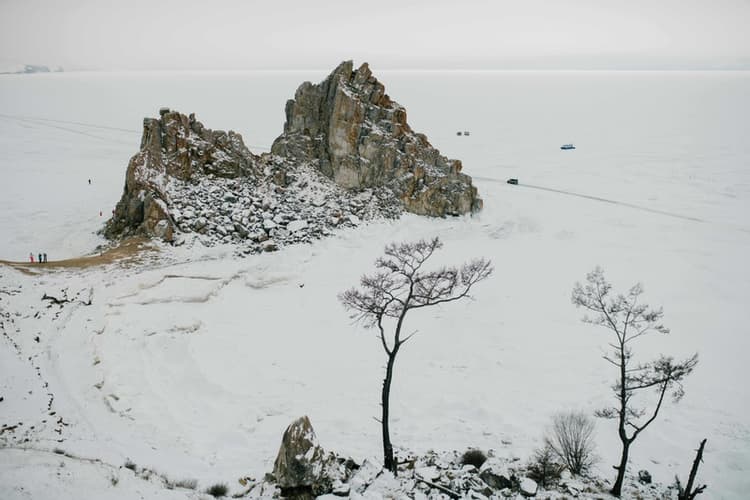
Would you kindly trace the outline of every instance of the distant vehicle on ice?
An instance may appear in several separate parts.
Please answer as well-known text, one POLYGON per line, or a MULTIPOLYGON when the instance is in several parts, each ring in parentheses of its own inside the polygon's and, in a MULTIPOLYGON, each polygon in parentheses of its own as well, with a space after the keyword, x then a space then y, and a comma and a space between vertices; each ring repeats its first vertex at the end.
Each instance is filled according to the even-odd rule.
POLYGON ((560 147, 561 150, 572 150, 576 149, 574 145, 572 144, 565 144, 560 147))

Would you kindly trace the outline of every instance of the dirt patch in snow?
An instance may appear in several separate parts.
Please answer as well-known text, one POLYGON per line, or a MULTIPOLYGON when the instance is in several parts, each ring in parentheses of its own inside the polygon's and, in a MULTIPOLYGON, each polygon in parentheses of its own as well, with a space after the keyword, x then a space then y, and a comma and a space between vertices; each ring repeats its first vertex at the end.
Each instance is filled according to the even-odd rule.
POLYGON ((0 265, 5 265, 28 275, 36 275, 44 272, 71 269, 82 269, 116 263, 128 265, 140 262, 146 254, 155 252, 159 249, 146 238, 137 237, 124 240, 115 246, 92 255, 62 260, 55 260, 44 263, 19 262, 0 260, 0 265))

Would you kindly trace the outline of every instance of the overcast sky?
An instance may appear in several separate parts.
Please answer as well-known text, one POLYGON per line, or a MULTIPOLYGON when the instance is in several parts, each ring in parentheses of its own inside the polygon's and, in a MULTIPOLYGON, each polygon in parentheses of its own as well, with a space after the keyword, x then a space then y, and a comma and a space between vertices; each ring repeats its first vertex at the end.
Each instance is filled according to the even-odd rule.
POLYGON ((329 69, 345 58, 369 62, 376 68, 493 69, 528 68, 609 69, 650 68, 672 69, 695 68, 750 69, 750 0, 383 0, 379 1, 341 0, 0 0, 0 62, 57 65, 70 69, 329 69))

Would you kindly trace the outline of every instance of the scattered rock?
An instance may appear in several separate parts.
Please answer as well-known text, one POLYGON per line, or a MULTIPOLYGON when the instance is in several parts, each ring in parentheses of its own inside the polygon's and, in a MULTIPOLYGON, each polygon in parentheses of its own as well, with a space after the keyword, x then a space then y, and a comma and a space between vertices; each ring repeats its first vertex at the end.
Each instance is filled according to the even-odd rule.
POLYGON ((507 465, 498 459, 494 458, 489 458, 482 466, 480 470, 479 476, 486 484, 495 489, 500 490, 512 487, 511 475, 507 469, 507 465))
POLYGON ((308 227, 308 225, 307 221, 303 220, 296 220, 288 223, 286 227, 289 231, 293 233, 299 231, 308 227))
POLYGON ((422 467, 415 469, 415 473, 421 478, 429 481, 434 481, 440 477, 440 473, 435 466, 429 466, 427 467, 422 467))
POLYGON ((521 494, 526 497, 531 497, 536 495, 538 488, 537 483, 533 480, 529 478, 522 478, 520 482, 519 487, 521 494))
POLYGON ((268 239, 261 244, 261 247, 264 252, 269 252, 276 251, 278 248, 274 240, 268 239))
POLYGON ((343 497, 349 497, 351 489, 349 484, 344 483, 337 481, 332 490, 332 494, 336 496, 343 497))
POLYGON ((638 472, 638 481, 643 484, 651 484, 652 482, 652 477, 648 470, 641 470, 639 471, 638 472))
POLYGON ((194 222, 193 227, 195 230, 200 232, 203 229, 207 226, 208 222, 205 217, 200 217, 194 222))

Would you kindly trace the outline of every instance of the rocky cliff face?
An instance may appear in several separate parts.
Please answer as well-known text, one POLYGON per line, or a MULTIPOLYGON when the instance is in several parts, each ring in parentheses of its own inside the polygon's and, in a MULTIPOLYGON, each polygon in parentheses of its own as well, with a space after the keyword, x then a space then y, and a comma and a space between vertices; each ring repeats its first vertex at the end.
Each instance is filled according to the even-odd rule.
POLYGON ((103 232, 109 239, 139 234, 174 241, 177 233, 197 233, 204 244, 211 245, 219 242, 243 244, 245 253, 271 250, 286 244, 309 241, 329 234, 336 227, 357 225, 361 220, 398 217, 403 209, 422 215, 441 216, 469 213, 481 208, 482 202, 468 176, 461 173, 461 162, 442 157, 423 134, 413 133, 406 120, 406 111, 385 94, 383 85, 373 77, 366 63, 353 72, 351 62, 344 62, 320 84, 303 83, 292 100, 287 102, 285 131, 273 144, 272 153, 256 156, 249 151, 238 133, 208 130, 192 116, 162 108, 159 118, 145 118, 140 149, 128 163, 123 194, 103 232))
POLYGON ((175 181, 186 182, 203 178, 209 175, 223 178, 254 177, 259 175, 259 159, 248 150, 239 134, 233 132, 213 131, 204 127, 192 114, 187 116, 162 107, 159 119, 149 118, 144 119, 142 139, 139 152, 132 157, 127 168, 124 192, 105 228, 104 235, 110 238, 135 234, 155 235, 171 242, 177 226, 168 208, 172 203, 169 186, 175 181))
POLYGON ((470 177, 461 173, 462 166, 460 160, 449 160, 432 147, 425 136, 413 131, 407 121, 406 110, 387 95, 384 86, 372 74, 366 62, 353 72, 353 62, 347 61, 338 66, 324 81, 316 85, 306 82, 297 89, 294 99, 287 101, 284 133, 273 143, 272 152, 291 161, 313 162, 320 171, 345 188, 357 189, 386 186, 394 190, 408 211, 423 215, 439 216, 463 214, 479 210, 482 204, 470 177))
POLYGON ((179 233, 196 233, 203 244, 236 243, 244 253, 271 251, 288 244, 306 242, 329 235, 335 228, 356 226, 363 220, 398 217, 402 210, 398 201, 388 189, 345 190, 304 162, 293 163, 273 155, 255 156, 245 147, 240 134, 208 130, 193 117, 162 109, 160 119, 145 118, 140 151, 129 161, 123 194, 105 228, 105 236, 112 238, 140 235, 157 237, 171 243, 179 233))

